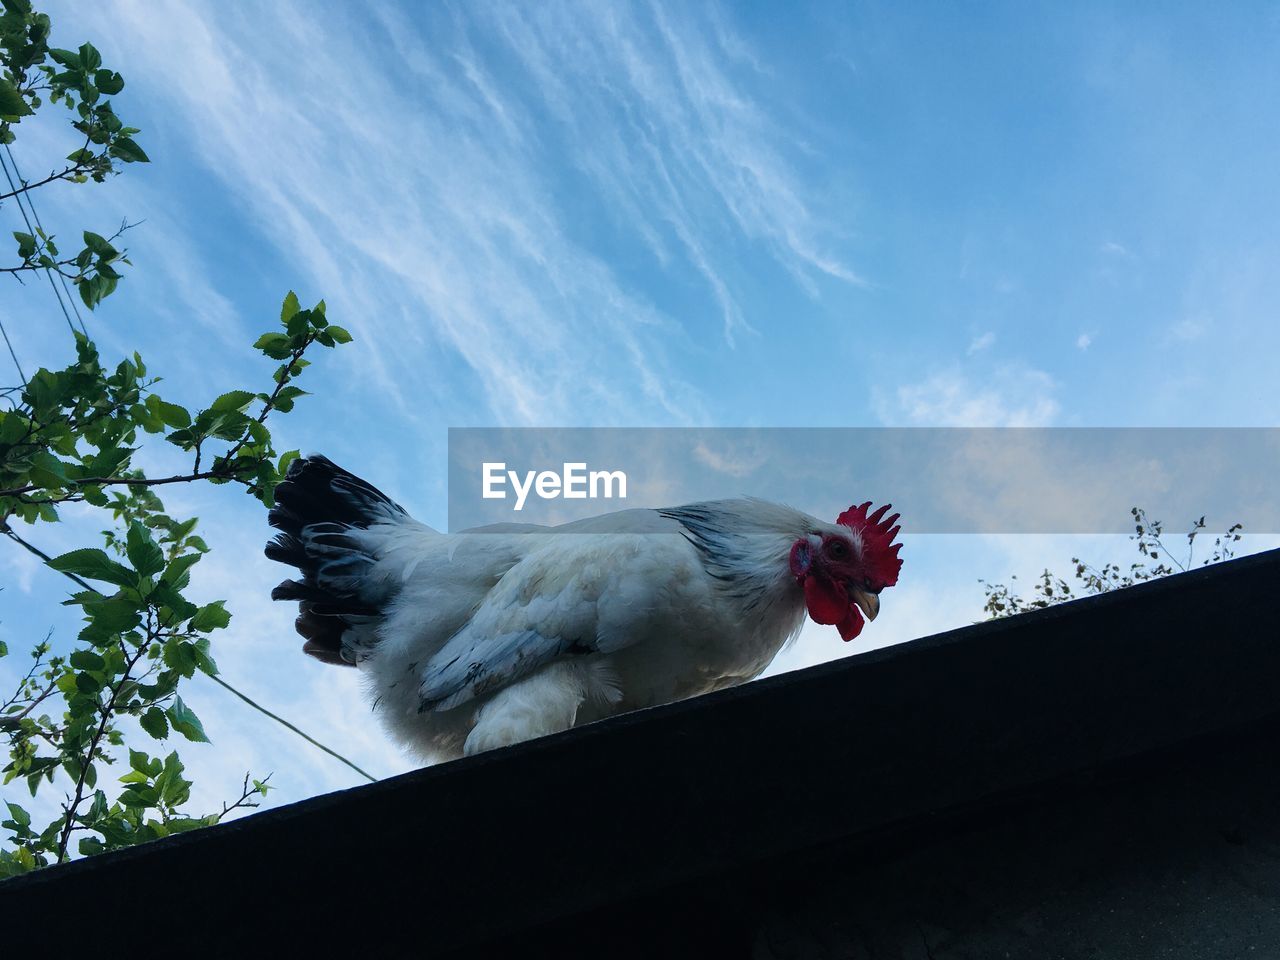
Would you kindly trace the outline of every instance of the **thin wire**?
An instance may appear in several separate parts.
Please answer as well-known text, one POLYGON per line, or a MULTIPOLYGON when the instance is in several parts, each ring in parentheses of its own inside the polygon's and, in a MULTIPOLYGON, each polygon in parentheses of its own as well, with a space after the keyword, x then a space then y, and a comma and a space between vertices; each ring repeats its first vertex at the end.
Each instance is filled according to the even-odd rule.
POLYGON ((11 357, 19 374, 23 387, 27 387, 27 380, 3 324, 3 320, 0 320, 0 335, 2 335, 11 357))
MULTIPOLYGON (((45 268, 45 271, 66 321, 73 334, 75 333, 75 327, 64 303, 62 296, 52 276, 53 271, 49 268, 45 268)), ((29 233, 35 232, 23 202, 24 194, 18 192, 14 198, 18 203, 21 215, 29 233)), ((0 155, 0 165, 9 184, 11 191, 17 191, 17 187, 14 181, 14 177, 10 175, 9 167, 4 157, 0 155)), ((26 201, 30 204, 30 198, 26 197, 26 201)), ((15 175, 17 171, 16 165, 14 171, 15 175)))
MULTIPOLYGON (((88 336, 85 325, 65 275, 58 271, 59 280, 84 335, 88 336)), ((4 147, 15 175, 19 182, 25 187, 28 183, 21 175, 10 145, 5 143, 4 147)), ((30 210, 37 227, 43 232, 43 225, 38 216, 31 193, 26 192, 18 196, 24 198, 30 210)))
MULTIPOLYGON (((29 207, 33 216, 35 215, 35 209, 29 194, 17 192, 14 198, 17 202, 25 224, 29 233, 35 233, 27 213, 27 207, 29 207)), ((65 303, 56 283, 53 279, 53 270, 45 267, 45 271, 60 308, 69 327, 74 335, 75 329, 65 303)), ((0 155, 0 165, 3 169, 11 190, 16 191, 15 179, 25 187, 26 183, 21 179, 15 162, 13 168, 13 176, 10 176, 9 168, 4 157, 0 155)), ((12 153, 6 143, 6 151, 12 161, 12 153)), ((88 336, 81 318, 81 327, 83 333, 88 336)), ((74 302, 71 303, 74 309, 74 302)))
POLYGON ((354 763, 313 738, 291 723, 256 702, 243 693, 226 682, 217 675, 207 674, 208 677, 252 707, 284 726, 316 747, 345 764, 371 782, 377 782, 377 778, 368 773, 354 763))

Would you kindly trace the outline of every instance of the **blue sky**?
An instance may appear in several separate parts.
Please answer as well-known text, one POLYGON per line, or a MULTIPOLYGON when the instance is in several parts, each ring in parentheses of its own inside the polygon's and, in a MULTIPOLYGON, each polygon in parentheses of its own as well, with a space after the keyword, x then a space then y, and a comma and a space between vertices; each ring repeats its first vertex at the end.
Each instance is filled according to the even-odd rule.
MULTIPOLYGON (((144 219, 127 237, 137 269, 89 323, 107 354, 139 348, 176 399, 194 406, 228 387, 261 384, 270 371, 247 347, 292 287, 358 338, 307 373, 315 393, 278 426, 281 446, 323 451, 384 487, 427 522, 445 523, 445 430, 451 426, 1273 425, 1278 420, 1280 129, 1273 121, 1280 69, 1280 6, 1269 4, 875 4, 407 4, 50 3, 58 46, 92 40, 129 83, 117 102, 154 162, 102 187, 36 195, 46 225, 66 233, 144 219)), ((252 504, 220 495, 174 493, 172 507, 202 515, 215 551, 199 589, 228 600, 237 618, 219 659, 229 678, 385 775, 405 766, 370 721, 351 676, 303 661, 288 627, 293 616, 264 599, 281 572, 258 557, 266 526, 252 504)), ((917 577, 903 583, 870 642, 890 642, 978 618, 982 595, 974 580, 1066 559, 1081 541, 938 537, 917 545, 917 577)), ((229 793, 238 769, 275 770, 284 801, 352 781, 210 687, 192 695, 220 751, 185 750, 213 796, 229 793)), ((67 638, 76 628, 50 611, 63 585, 7 550, 0 630, 11 645, 52 625, 67 638)), ((45 288, 4 286, 0 308, 27 368, 64 361, 69 339, 45 288)), ((58 127, 23 129, 16 156, 29 174, 68 152, 58 127)), ((847 653, 835 637, 807 633, 780 669, 847 653)), ((76 517, 65 531, 40 531, 51 553, 74 542, 76 517)))

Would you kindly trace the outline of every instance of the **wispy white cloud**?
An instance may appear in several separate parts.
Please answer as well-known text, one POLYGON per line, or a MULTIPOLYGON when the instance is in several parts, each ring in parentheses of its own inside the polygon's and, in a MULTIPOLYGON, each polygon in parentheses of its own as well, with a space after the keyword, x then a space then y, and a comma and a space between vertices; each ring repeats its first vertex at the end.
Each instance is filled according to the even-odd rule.
POLYGON ((11 547, 0 558, 4 568, 6 585, 10 587, 15 587, 24 594, 31 592, 34 577, 41 568, 41 563, 34 555, 11 547))
POLYGON ((506 422, 690 422, 704 406, 700 393, 672 373, 670 348, 698 330, 698 318, 666 316, 617 274, 556 195, 566 159, 584 175, 597 216, 606 210, 626 237, 652 250, 658 269, 678 264, 701 277, 728 341, 749 330, 737 257, 753 243, 815 296, 819 275, 857 284, 860 278, 827 248, 825 229, 783 151, 795 138, 775 124, 737 77, 765 72, 755 54, 715 15, 690 19, 660 7, 583 5, 495 6, 428 11, 429 27, 391 5, 375 5, 369 18, 330 5, 323 16, 290 2, 250 11, 211 4, 125 2, 103 14, 99 28, 121 45, 133 88, 172 103, 193 148, 260 231, 322 292, 359 339, 350 350, 364 381, 408 418, 430 423, 432 402, 454 410, 463 397, 422 397, 423 366, 445 354, 462 359, 483 396, 465 401, 471 417, 506 422), (349 69, 355 63, 389 65, 385 70, 349 69))
POLYGON ((740 39, 736 39, 712 10, 704 20, 675 8, 652 5, 548 4, 535 7, 489 7, 485 10, 576 147, 573 162, 590 177, 628 228, 642 234, 658 262, 666 262, 677 247, 703 277, 719 309, 727 340, 750 328, 734 284, 733 262, 726 259, 750 242, 761 244, 810 295, 818 295, 815 277, 822 275, 858 285, 864 280, 828 249, 825 233, 831 228, 816 216, 804 185, 784 156, 785 147, 796 139, 754 100, 732 67, 744 63, 753 76, 769 72, 740 39))
POLYGON ((738 478, 747 476, 764 464, 767 458, 767 451, 754 448, 750 443, 716 449, 704 442, 697 443, 692 452, 695 459, 719 473, 738 478))
POLYGON ((414 30, 392 30, 411 69, 431 83, 397 84, 395 71, 350 70, 348 64, 377 62, 385 37, 343 20, 341 9, 322 19, 286 4, 249 13, 214 5, 173 4, 161 12, 150 4, 125 4, 110 13, 113 36, 127 38, 131 78, 164 77, 145 92, 175 101, 193 145, 258 228, 319 288, 359 338, 351 353, 362 365, 363 379, 395 403, 404 417, 423 416, 423 363, 443 346, 465 362, 484 393, 477 414, 509 423, 555 421, 591 412, 603 419, 642 416, 677 422, 699 407, 698 395, 670 375, 662 341, 674 324, 618 282, 605 261, 571 239, 540 171, 529 163, 521 108, 472 55, 465 42, 415 46, 414 30), (281 84, 277 63, 293 63, 281 84))
POLYGON ((893 425, 989 427, 994 426, 1020 427, 1049 425, 1059 413, 1060 406, 1055 397, 1056 385, 1049 373, 1021 365, 1007 364, 996 368, 979 379, 956 367, 937 372, 919 382, 900 385, 891 395, 880 391, 872 398, 883 422, 893 425))
POLYGON ((1093 336, 1086 332, 1079 335, 1076 340, 1076 346, 1079 350, 1084 351, 1090 347, 1093 341, 1093 336))
POLYGON ((995 333, 991 331, 987 331, 973 339, 968 346, 967 353, 970 357, 986 350, 994 344, 996 338, 995 333))

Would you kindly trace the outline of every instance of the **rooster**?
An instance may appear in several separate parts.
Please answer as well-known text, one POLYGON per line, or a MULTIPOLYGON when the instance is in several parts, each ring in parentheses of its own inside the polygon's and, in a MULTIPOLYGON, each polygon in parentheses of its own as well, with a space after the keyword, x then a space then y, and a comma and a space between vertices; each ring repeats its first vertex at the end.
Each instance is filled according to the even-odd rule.
POLYGON ((381 491, 321 456, 295 460, 277 489, 269 521, 279 531, 265 554, 302 572, 273 589, 272 599, 300 602, 296 625, 305 653, 325 662, 364 670, 376 711, 394 737, 424 760, 450 759, 561 731, 612 714, 677 700, 742 683, 759 675, 809 616, 851 641, 879 611, 879 593, 899 579, 898 515, 864 502, 827 524, 789 507, 753 499, 709 501, 661 510, 629 509, 555 527, 507 524, 444 535, 417 521, 381 491))

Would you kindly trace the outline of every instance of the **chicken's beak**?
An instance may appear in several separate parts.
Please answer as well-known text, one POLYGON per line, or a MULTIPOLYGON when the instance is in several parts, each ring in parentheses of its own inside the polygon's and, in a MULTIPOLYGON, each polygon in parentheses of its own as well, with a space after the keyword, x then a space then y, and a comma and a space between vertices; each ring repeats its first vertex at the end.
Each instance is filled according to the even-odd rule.
POLYGON ((855 586, 850 586, 849 592, 853 600, 865 616, 868 621, 874 621, 878 613, 880 604, 878 596, 855 586))

